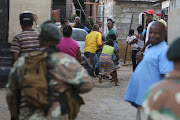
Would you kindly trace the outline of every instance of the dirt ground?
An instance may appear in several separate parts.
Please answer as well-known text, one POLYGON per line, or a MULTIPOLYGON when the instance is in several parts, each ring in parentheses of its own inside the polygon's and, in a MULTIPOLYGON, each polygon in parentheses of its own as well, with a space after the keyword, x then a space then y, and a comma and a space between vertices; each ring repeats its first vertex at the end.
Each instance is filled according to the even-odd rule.
MULTIPOLYGON (((119 85, 121 86, 115 87, 113 83, 109 82, 110 80, 107 79, 103 80, 103 83, 99 83, 97 78, 94 79, 94 83, 95 85, 93 89, 89 93, 80 95, 84 98, 85 104, 81 108, 80 112, 77 118, 77 120, 135 120, 136 113, 136 109, 126 102, 123 99, 129 79, 132 73, 132 67, 130 66, 121 66, 118 70, 118 75, 119 85)), ((4 89, 0 89, 0 114, 1 120, 9 120, 10 118, 5 98, 6 90, 4 89)))

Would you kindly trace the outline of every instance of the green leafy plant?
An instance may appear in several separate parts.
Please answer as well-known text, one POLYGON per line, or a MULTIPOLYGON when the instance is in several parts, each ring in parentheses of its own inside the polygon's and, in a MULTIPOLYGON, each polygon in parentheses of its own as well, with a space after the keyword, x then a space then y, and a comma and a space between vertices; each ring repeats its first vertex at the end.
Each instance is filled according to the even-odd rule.
POLYGON ((74 22, 75 17, 77 17, 77 15, 75 14, 73 14, 70 19, 69 21, 72 22, 74 22))
POLYGON ((55 17, 51 17, 51 20, 55 22, 57 21, 57 18, 55 17))

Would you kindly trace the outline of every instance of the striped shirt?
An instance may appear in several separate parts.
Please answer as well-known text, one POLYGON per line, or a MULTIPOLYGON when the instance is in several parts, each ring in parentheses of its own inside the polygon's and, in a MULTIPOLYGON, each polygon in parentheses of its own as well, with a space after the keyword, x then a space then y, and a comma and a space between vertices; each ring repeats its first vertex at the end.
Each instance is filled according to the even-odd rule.
POLYGON ((22 33, 15 36, 11 44, 11 46, 10 51, 13 52, 19 53, 20 56, 24 55, 33 50, 34 49, 39 48, 39 42, 38 38, 39 34, 35 31, 34 30, 30 31, 23 31, 22 33))

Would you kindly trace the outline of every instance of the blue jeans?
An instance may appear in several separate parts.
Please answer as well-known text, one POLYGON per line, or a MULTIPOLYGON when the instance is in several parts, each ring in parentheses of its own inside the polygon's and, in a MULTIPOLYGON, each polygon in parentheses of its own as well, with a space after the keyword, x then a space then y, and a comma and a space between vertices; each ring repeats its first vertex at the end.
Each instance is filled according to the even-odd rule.
POLYGON ((99 68, 99 58, 101 54, 101 52, 98 52, 97 54, 98 60, 95 65, 95 67, 99 68))
POLYGON ((88 72, 90 76, 93 76, 93 71, 95 64, 95 54, 94 53, 86 52, 84 54, 87 58, 91 58, 91 61, 90 62, 93 67, 93 68, 88 67, 90 66, 85 66, 85 69, 87 69, 87 73, 88 72))

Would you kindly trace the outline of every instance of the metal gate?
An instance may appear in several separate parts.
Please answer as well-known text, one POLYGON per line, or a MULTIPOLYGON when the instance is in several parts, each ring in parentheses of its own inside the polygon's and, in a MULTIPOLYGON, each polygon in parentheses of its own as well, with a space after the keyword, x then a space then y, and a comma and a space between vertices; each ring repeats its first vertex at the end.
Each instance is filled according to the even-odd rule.
POLYGON ((66 18, 66 0, 53 0, 52 9, 53 10, 60 9, 60 20, 63 20, 61 19, 66 18))
POLYGON ((0 0, 0 19, 1 17, 0 22, 0 42, 1 46, 2 44, 6 44, 8 41, 8 30, 9 16, 9 0, 0 0))

